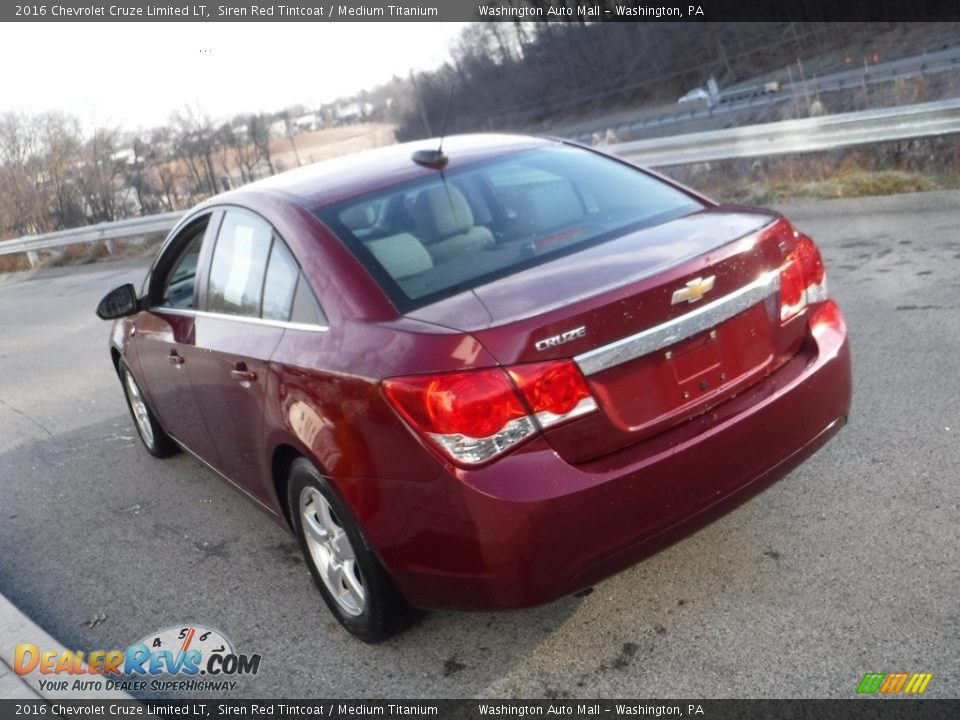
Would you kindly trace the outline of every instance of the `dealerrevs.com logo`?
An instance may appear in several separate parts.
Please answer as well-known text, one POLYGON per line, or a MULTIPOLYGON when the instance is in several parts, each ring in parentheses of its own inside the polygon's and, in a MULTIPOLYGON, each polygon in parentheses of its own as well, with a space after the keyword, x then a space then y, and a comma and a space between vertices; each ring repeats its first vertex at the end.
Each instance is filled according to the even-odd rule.
POLYGON ((229 639, 217 630, 200 625, 186 625, 166 628, 150 634, 123 650, 66 651, 44 650, 31 643, 18 644, 15 650, 14 671, 21 676, 35 672, 52 677, 39 679, 41 690, 63 691, 68 690, 120 690, 128 692, 159 691, 233 691, 239 683, 233 678, 256 675, 259 670, 261 655, 238 654, 229 639))
POLYGON ((913 673, 900 672, 896 673, 866 673, 857 688, 857 694, 923 694, 933 677, 932 673, 913 673))

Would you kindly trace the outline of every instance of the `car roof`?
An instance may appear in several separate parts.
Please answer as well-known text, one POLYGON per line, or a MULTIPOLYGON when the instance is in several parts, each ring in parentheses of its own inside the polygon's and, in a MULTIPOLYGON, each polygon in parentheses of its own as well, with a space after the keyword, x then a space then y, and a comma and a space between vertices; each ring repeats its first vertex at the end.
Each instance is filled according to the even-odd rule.
MULTIPOLYGON (((374 190, 408 180, 437 173, 437 169, 426 168, 416 164, 411 157, 417 150, 436 149, 441 141, 432 139, 394 145, 326 160, 266 178, 213 198, 213 202, 230 202, 234 195, 264 192, 271 194, 279 193, 307 208, 312 210, 374 190)), ((553 144, 560 141, 521 135, 487 134, 449 136, 443 140, 443 151, 449 160, 445 171, 497 156, 553 144)))

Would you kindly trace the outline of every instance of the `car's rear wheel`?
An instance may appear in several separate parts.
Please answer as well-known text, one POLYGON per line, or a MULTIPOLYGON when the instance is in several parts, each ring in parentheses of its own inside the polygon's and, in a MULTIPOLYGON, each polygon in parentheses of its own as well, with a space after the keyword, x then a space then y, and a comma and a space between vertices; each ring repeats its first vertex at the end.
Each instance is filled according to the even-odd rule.
POLYGON ((415 616, 415 612, 402 597, 354 521, 349 510, 332 489, 329 483, 307 459, 299 458, 291 465, 287 500, 294 529, 315 582, 331 612, 346 629, 361 640, 370 643, 380 642, 401 631, 415 616))
POLYGON ((139 436, 148 452, 155 457, 163 458, 179 452, 179 447, 161 427, 149 407, 137 382, 127 366, 121 362, 118 369, 129 409, 139 436))

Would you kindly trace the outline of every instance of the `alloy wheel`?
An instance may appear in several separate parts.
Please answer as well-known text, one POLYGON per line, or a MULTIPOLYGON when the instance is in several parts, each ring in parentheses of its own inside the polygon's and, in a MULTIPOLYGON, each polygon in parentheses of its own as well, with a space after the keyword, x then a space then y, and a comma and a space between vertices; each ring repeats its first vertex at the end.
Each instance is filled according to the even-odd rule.
POLYGON ((320 491, 312 487, 306 487, 301 491, 299 503, 304 535, 309 553, 325 586, 340 607, 349 615, 360 616, 366 607, 366 593, 363 579, 354 550, 346 533, 330 504, 320 491))
POLYGON ((154 443, 154 434, 147 407, 144 401, 138 386, 132 375, 128 370, 125 374, 125 383, 127 390, 127 395, 137 426, 144 441, 148 446, 153 447, 154 443))

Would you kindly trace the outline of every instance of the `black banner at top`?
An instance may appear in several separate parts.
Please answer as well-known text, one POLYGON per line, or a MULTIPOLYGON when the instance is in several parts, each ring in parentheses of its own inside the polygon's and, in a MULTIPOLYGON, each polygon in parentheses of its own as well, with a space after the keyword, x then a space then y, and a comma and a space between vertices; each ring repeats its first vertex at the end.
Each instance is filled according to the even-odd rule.
POLYGON ((276 21, 349 22, 469 21, 500 22, 532 21, 541 22, 716 22, 751 21, 840 22, 844 21, 917 22, 960 20, 960 3, 954 0, 855 0, 692 0, 471 0, 219 0, 202 3, 183 0, 35 0, 0 6, 0 20, 20 22, 105 22, 113 21, 164 22, 246 22, 276 21))

